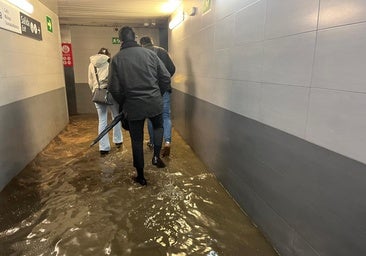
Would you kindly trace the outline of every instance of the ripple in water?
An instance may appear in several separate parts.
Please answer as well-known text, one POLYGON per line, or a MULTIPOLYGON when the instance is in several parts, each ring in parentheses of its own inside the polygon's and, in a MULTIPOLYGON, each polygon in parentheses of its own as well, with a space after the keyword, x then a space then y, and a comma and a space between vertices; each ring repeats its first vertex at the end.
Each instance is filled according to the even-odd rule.
POLYGON ((216 256, 221 255, 277 255, 272 248, 216 180, 177 134, 173 132, 173 146, 171 158, 166 160, 167 168, 160 170, 149 164, 152 154, 147 148, 145 154, 147 187, 137 186, 131 179, 135 174, 132 162, 129 134, 124 132, 124 146, 120 149, 112 148, 111 153, 105 157, 99 157, 98 146, 88 149, 90 143, 96 134, 97 117, 77 116, 71 118, 71 122, 66 129, 17 176, 0 194, 0 233, 1 255, 127 255, 142 256, 167 255, 171 256, 198 255, 216 256))

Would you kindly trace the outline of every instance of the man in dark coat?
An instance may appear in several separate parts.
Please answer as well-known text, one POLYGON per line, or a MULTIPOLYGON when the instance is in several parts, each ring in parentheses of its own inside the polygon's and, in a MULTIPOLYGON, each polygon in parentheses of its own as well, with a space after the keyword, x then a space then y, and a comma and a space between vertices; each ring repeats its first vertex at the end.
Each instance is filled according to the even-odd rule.
MULTIPOLYGON (((170 106, 171 98, 170 96, 171 90, 164 92, 163 99, 163 130, 164 146, 162 150, 162 156, 169 156, 170 154, 172 128, 172 125, 170 115, 171 110, 170 106)), ((145 36, 140 39, 140 43, 143 47, 151 50, 155 52, 162 61, 169 72, 172 77, 176 70, 175 66, 168 53, 164 48, 154 45, 152 40, 149 36, 145 36)), ((148 144, 150 148, 153 144, 153 129, 150 121, 148 124, 148 128, 150 139, 148 144)))
POLYGON ((170 75, 165 66, 155 53, 138 45, 135 39, 135 33, 131 27, 123 27, 119 32, 119 37, 122 43, 121 50, 112 59, 110 65, 109 83, 108 88, 112 95, 119 103, 126 115, 129 123, 129 131, 131 139, 133 155, 133 164, 137 171, 137 176, 133 179, 142 185, 147 185, 144 175, 144 162, 143 145, 144 123, 145 119, 149 118, 153 124, 154 134, 154 154, 151 163, 159 168, 164 168, 165 164, 159 157, 162 145, 163 135, 163 121, 162 116, 163 104, 162 95, 167 91, 171 90, 171 86, 170 75))

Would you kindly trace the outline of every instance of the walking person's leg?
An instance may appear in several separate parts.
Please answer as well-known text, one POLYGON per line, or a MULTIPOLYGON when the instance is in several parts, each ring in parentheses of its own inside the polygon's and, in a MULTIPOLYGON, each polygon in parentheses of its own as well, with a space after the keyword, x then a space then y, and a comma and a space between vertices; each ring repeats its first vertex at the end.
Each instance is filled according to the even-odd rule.
POLYGON ((152 164, 155 165, 159 168, 164 168, 165 166, 164 162, 160 159, 160 154, 163 138, 163 123, 162 114, 157 115, 157 116, 150 118, 154 131, 154 154, 152 160, 152 164))
POLYGON ((134 178, 134 180, 142 185, 146 185, 147 184, 144 176, 144 164, 143 143, 143 136, 144 124, 144 120, 129 120, 129 131, 131 139, 131 143, 133 156, 133 164, 136 169, 137 173, 137 177, 134 178))
POLYGON ((164 145, 162 151, 162 155, 163 157, 171 155, 170 154, 171 138, 172 130, 172 126, 170 114, 171 112, 170 104, 171 105, 170 97, 170 93, 169 92, 165 92, 163 96, 163 114, 162 112, 163 120, 163 129, 164 145))
MULTIPOLYGON (((123 140, 123 136, 121 126, 121 122, 118 122, 113 128, 113 141, 118 148, 122 146, 123 140)), ((112 113, 112 118, 114 119, 119 113, 119 105, 113 98, 113 105, 111 105, 109 106, 112 113)))
POLYGON ((147 146, 151 149, 153 149, 154 141, 154 136, 153 127, 151 122, 148 118, 147 122, 149 137, 149 143, 148 141, 147 146))
MULTIPOLYGON (((105 130, 104 129, 107 125, 107 118, 108 114, 107 109, 107 105, 95 103, 98 115, 98 135, 101 131, 105 130)), ((102 138, 99 142, 99 149, 101 156, 103 156, 109 153, 110 149, 110 144, 108 134, 102 137, 102 138)))

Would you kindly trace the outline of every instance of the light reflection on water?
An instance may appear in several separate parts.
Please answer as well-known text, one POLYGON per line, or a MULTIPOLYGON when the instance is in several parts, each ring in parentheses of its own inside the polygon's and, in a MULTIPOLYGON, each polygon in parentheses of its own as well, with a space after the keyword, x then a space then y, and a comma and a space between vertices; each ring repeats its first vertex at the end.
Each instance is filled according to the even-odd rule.
POLYGON ((0 193, 0 243, 2 248, 0 255, 89 255, 175 255, 179 256, 190 255, 277 255, 219 184, 213 175, 207 172, 204 166, 195 156, 190 149, 177 134, 173 133, 174 143, 170 159, 166 160, 167 168, 158 170, 150 164, 151 151, 145 150, 145 170, 148 186, 142 187, 135 184, 131 179, 136 173, 133 167, 128 133, 124 133, 124 149, 113 148, 110 154, 103 158, 99 158, 97 145, 88 151, 88 146, 95 135, 97 125, 96 117, 84 116, 71 117, 71 122, 61 134, 0 193))

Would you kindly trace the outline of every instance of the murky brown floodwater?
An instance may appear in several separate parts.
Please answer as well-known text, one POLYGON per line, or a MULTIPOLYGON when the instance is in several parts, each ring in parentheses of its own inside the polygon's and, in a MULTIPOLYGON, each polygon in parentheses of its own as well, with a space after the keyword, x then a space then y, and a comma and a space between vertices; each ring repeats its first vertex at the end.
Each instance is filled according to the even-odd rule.
POLYGON ((270 245, 237 206, 177 133, 173 132, 173 145, 170 159, 166 160, 167 168, 158 170, 151 163, 152 152, 146 149, 145 154, 147 187, 142 187, 131 180, 135 173, 132 162, 129 134, 124 131, 124 146, 120 149, 113 148, 110 154, 103 158, 99 157, 98 146, 87 149, 97 132, 97 116, 73 116, 67 128, 56 137, 0 194, 0 255, 137 255, 145 256, 164 255, 233 255, 264 256, 276 254, 270 245))

